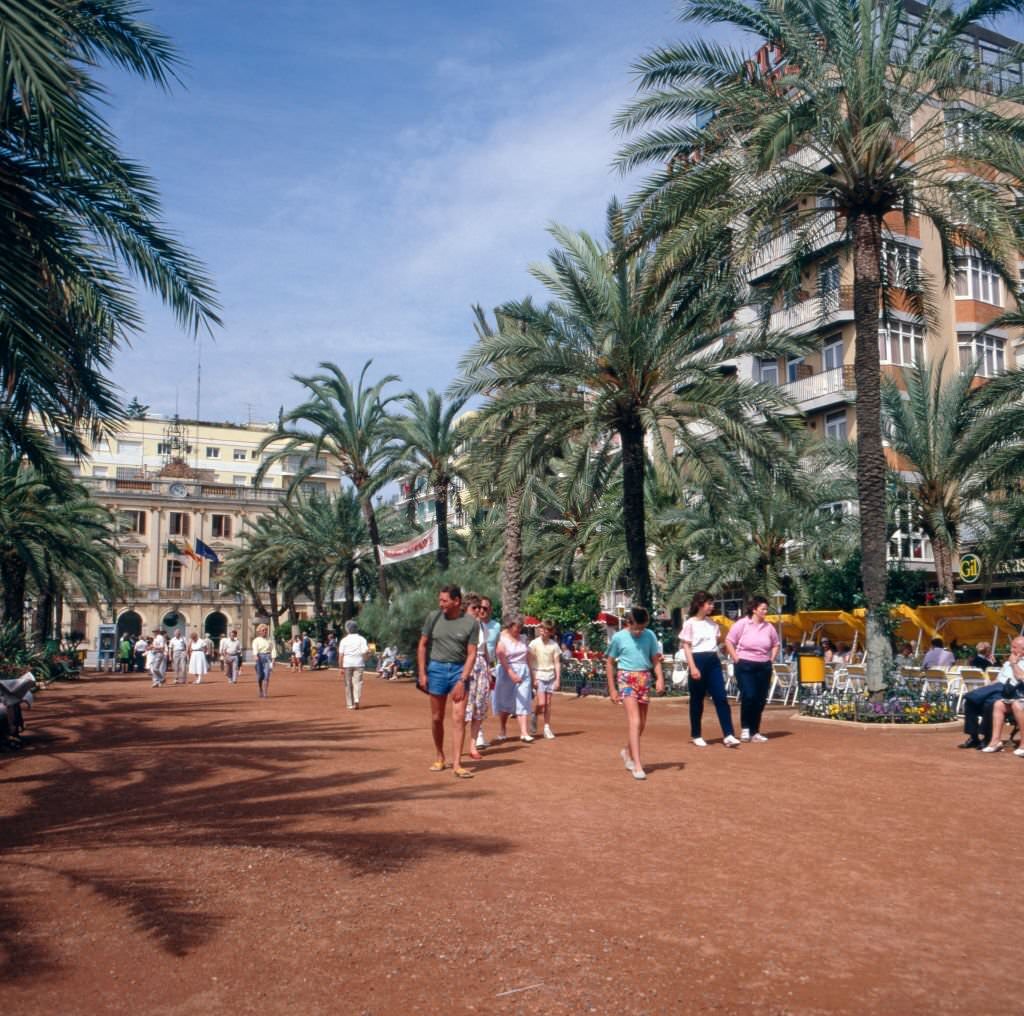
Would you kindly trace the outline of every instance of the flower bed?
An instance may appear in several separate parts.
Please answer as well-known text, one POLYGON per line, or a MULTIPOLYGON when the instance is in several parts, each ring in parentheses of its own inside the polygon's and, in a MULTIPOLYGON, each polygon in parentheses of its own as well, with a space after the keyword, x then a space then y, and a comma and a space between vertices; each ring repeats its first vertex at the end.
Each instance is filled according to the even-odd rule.
POLYGON ((860 723, 899 724, 935 724, 952 722, 957 719, 956 700, 941 691, 922 692, 899 678, 889 680, 880 697, 871 697, 866 693, 825 691, 800 702, 800 715, 860 723))

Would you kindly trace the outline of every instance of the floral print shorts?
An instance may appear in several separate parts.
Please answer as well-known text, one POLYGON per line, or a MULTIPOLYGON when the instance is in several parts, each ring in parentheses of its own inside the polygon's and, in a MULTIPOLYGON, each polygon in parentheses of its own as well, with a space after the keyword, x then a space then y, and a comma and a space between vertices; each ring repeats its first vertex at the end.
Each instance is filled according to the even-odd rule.
POLYGON ((617 686, 619 694, 622 698, 634 697, 638 704, 648 704, 650 700, 650 671, 618 671, 617 676, 617 686))

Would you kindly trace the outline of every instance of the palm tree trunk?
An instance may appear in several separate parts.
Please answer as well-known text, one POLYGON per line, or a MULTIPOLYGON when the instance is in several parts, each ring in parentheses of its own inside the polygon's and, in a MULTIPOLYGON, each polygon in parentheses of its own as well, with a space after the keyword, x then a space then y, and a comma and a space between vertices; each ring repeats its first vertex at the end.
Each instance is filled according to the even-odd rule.
POLYGON ((374 556, 377 566, 378 588, 383 604, 389 601, 389 593, 387 581, 379 550, 380 536, 374 509, 369 496, 364 497, 360 491, 360 504, 367 526, 373 548, 374 556))
POLYGON ((618 427, 622 452, 623 487, 622 500, 624 529, 634 602, 650 610, 653 606, 646 538, 645 503, 645 468, 644 431, 639 419, 630 416, 620 420, 618 427))
POLYGON ((447 520, 448 510, 448 481, 436 483, 434 489, 435 518, 438 534, 436 561, 439 571, 445 572, 449 566, 449 546, 447 520))
POLYGON ((24 642, 24 607, 27 570, 24 563, 16 553, 4 554, 3 569, 3 622, 13 626, 17 633, 19 642, 24 642))
POLYGON ((864 214, 853 218, 851 225, 854 245, 854 315, 856 338, 854 369, 857 393, 857 482, 858 486, 862 584, 867 607, 866 628, 866 683, 871 692, 881 691, 892 664, 892 649, 879 612, 886 598, 887 574, 886 464, 882 443, 881 418, 881 375, 878 344, 881 240, 881 215, 864 214))
POLYGON ((350 561, 345 567, 344 578, 345 600, 344 604, 343 619, 346 621, 355 616, 354 596, 355 594, 355 566, 350 561))
POLYGON ((504 554, 502 568, 501 591, 503 616, 521 613, 522 607, 523 557, 522 538, 522 503, 525 489, 523 485, 517 485, 506 497, 506 518, 504 534, 504 554))
POLYGON ((281 612, 276 582, 271 582, 269 589, 269 600, 271 621, 273 628, 275 632, 280 622, 281 612))
POLYGON ((936 578, 943 597, 952 601, 954 592, 954 585, 952 567, 954 551, 944 540, 934 535, 931 539, 934 555, 936 578))

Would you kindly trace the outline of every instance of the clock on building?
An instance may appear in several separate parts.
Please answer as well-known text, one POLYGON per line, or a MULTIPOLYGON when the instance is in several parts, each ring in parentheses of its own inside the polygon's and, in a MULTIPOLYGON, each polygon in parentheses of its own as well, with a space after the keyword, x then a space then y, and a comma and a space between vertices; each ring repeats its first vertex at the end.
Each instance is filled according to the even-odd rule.
POLYGON ((184 484, 176 482, 171 484, 168 489, 170 495, 177 498, 182 498, 187 496, 187 490, 184 484))

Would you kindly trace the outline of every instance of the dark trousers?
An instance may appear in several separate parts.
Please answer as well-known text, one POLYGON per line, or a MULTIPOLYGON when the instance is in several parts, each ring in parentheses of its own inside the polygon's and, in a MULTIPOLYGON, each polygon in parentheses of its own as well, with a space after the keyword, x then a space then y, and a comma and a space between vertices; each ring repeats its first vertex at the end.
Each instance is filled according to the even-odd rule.
POLYGON ((693 653, 694 662, 701 675, 699 680, 695 680, 691 673, 689 683, 689 709, 692 738, 700 737, 705 696, 710 695, 724 736, 734 735, 730 709, 727 698, 721 665, 717 652, 693 653))
POLYGON ((964 696, 964 731, 970 737, 976 739, 980 737, 987 740, 991 733, 991 706, 998 699, 1002 697, 1003 685, 999 682, 994 682, 972 690, 964 696))
POLYGON ((741 659, 736 661, 734 671, 741 698, 740 707, 741 728, 753 734, 759 732, 762 713, 766 703, 772 676, 772 664, 768 662, 755 662, 741 659))

